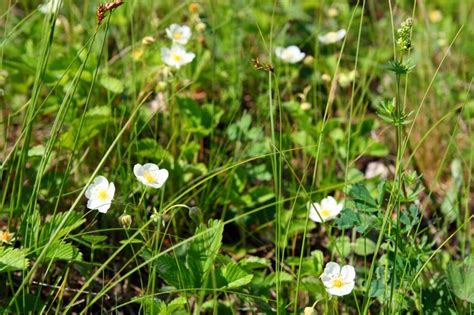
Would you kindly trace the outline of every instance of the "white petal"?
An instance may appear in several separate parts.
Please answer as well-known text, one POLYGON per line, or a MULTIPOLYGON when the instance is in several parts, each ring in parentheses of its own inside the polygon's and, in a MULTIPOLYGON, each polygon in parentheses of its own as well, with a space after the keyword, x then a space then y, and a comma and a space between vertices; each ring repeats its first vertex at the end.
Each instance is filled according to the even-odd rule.
POLYGON ((183 60, 183 64, 188 63, 189 63, 195 58, 195 54, 193 53, 186 53, 184 56, 183 60))
POLYGON ((310 212, 309 213, 309 218, 313 221, 318 222, 316 223, 320 223, 322 222, 321 217, 318 213, 316 209, 319 208, 319 204, 317 203, 312 203, 314 204, 309 204, 309 208, 310 212))
POLYGON ((340 272, 340 265, 334 262, 330 262, 326 264, 323 274, 326 276, 331 277, 335 277, 339 276, 340 272))
POLYGON ((85 194, 86 198, 91 199, 96 189, 96 185, 93 183, 91 183, 87 188, 85 192, 85 194))
POLYGON ((339 296, 343 296, 351 293, 354 287, 354 282, 352 281, 348 283, 345 283, 342 287, 338 288, 335 287, 327 288, 327 292, 331 294, 332 295, 339 296))
POLYGON ((143 168, 141 164, 135 164, 133 170, 134 174, 137 178, 141 176, 143 176, 143 168))
POLYGON ((169 176, 169 174, 168 170, 164 169, 160 169, 157 173, 157 182, 161 184, 162 185, 164 184, 169 176))
POLYGON ((341 277, 344 281, 345 282, 350 282, 354 280, 356 275, 354 267, 350 265, 346 265, 341 268, 341 277))
POLYGON ((102 213, 107 213, 108 210, 111 206, 111 202, 103 202, 101 206, 97 207, 97 210, 102 213))
POLYGON ((143 165, 143 170, 146 171, 155 171, 159 169, 157 165, 152 163, 147 163, 143 165))
POLYGON ((333 277, 328 276, 323 273, 320 277, 321 281, 323 282, 324 286, 328 288, 332 287, 332 283, 333 277))
POLYGON ((90 199, 89 201, 88 199, 87 208, 89 209, 93 209, 91 210, 97 209, 102 206, 104 205, 104 201, 103 201, 96 199, 90 199))
POLYGON ((275 49, 275 53, 277 57, 281 59, 282 57, 283 51, 283 47, 276 47, 275 49))
POLYGON ((108 195, 111 201, 113 199, 115 192, 115 186, 113 182, 111 182, 108 189, 108 195))
POLYGON ((341 29, 337 31, 338 40, 339 40, 343 39, 346 34, 346 30, 345 29, 341 29))

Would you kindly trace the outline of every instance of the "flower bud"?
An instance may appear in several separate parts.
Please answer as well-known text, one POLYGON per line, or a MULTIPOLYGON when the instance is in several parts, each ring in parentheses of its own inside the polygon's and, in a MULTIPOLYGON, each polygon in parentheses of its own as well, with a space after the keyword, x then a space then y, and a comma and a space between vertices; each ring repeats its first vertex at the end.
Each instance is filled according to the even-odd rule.
POLYGON ((313 307, 305 307, 304 311, 304 315, 316 315, 316 313, 313 307))
POLYGON ((314 57, 310 55, 309 55, 304 58, 303 63, 306 66, 313 66, 314 61, 314 57))
POLYGON ((195 27, 197 31, 201 33, 205 31, 204 30, 206 29, 206 24, 202 22, 199 22, 195 27))
POLYGON ((155 38, 151 36, 147 36, 142 39, 142 44, 146 45, 150 45, 154 43, 155 42, 155 38))
POLYGON ((126 229, 130 228, 130 227, 132 223, 132 218, 131 216, 127 214, 124 214, 119 217, 119 222, 122 227, 126 229))

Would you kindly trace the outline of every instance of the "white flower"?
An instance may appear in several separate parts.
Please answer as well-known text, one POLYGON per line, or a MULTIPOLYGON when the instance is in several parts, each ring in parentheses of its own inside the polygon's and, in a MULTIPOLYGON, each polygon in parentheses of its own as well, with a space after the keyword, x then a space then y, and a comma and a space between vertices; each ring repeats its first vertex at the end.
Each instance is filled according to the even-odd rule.
POLYGON ((330 44, 335 43, 341 40, 345 37, 346 33, 346 29, 342 29, 335 32, 330 32, 326 34, 318 36, 319 41, 324 44, 330 44))
POLYGON ((181 46, 177 45, 173 45, 170 49, 165 47, 161 48, 161 54, 163 62, 168 65, 174 67, 178 69, 182 66, 191 62, 195 58, 195 54, 186 52, 185 48, 181 46))
POLYGON ((114 183, 110 182, 103 176, 98 176, 90 185, 87 189, 85 193, 86 198, 88 198, 87 208, 91 209, 95 209, 102 213, 106 213, 110 207, 114 196, 115 190, 114 183))
POLYGON ((61 2, 60 0, 47 0, 47 2, 43 4, 42 4, 38 7, 39 11, 45 14, 53 14, 57 11, 59 6, 60 6, 61 2))
POLYGON ((380 176, 380 178, 385 179, 387 178, 389 174, 389 170, 383 163, 375 161, 376 162, 370 162, 367 166, 365 173, 365 176, 367 179, 376 177, 380 176))
POLYGON ((321 274, 320 278, 326 288, 326 290, 329 294, 337 296, 343 296, 351 293, 353 289, 355 284, 354 280, 356 276, 354 266, 346 265, 341 268, 338 263, 332 262, 326 263, 326 265, 322 275, 321 274))
POLYGON ((276 47, 275 52, 276 56, 286 63, 297 63, 301 61, 305 57, 305 53, 300 51, 300 50, 297 46, 293 45, 292 45, 285 48, 281 47, 276 47))
POLYGON ((309 203, 308 205, 310 210, 309 217, 312 220, 319 223, 327 221, 332 219, 336 217, 340 213, 343 208, 343 203, 338 203, 333 197, 329 196, 321 200, 321 203, 309 203))
POLYGON ((166 29, 166 33, 168 37, 169 38, 175 43, 179 44, 184 45, 188 42, 191 36, 191 28, 185 25, 182 26, 177 24, 172 24, 166 29))
POLYGON ((147 186, 155 188, 159 188, 163 186, 169 176, 169 172, 165 169, 161 169, 155 164, 147 163, 142 166, 141 164, 136 164, 133 170, 135 175, 140 182, 147 186))

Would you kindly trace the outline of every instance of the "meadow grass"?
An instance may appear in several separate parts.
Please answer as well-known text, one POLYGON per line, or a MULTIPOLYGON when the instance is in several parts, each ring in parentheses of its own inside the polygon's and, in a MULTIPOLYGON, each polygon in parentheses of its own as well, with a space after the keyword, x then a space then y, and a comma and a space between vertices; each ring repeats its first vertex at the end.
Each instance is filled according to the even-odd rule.
POLYGON ((0 3, 0 280, 0 311, 5 313, 236 314, 469 314, 473 312, 474 282, 472 178, 474 157, 472 75, 474 6, 468 0, 450 1, 277 1, 193 1, 115 0, 110 2, 58 0, 48 2, 8 0, 0 3))

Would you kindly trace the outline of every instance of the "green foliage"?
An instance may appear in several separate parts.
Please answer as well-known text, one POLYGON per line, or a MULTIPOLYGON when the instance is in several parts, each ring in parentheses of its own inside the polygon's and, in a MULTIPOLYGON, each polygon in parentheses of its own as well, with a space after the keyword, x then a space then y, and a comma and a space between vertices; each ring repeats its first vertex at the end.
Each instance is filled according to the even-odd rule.
POLYGON ((0 247, 0 272, 6 272, 18 270, 24 270, 28 268, 29 262, 26 257, 26 253, 27 254, 25 250, 21 249, 8 248, 0 247))
POLYGON ((142 296, 140 297, 136 297, 132 299, 135 302, 139 303, 143 306, 145 314, 168 315, 173 315, 184 314, 186 311, 184 306, 188 303, 184 297, 179 297, 167 303, 158 299, 146 296, 142 296))
POLYGON ((457 263, 455 262, 450 263, 447 269, 447 278, 451 289, 455 296, 462 300, 470 303, 474 303, 474 260, 471 256, 471 259, 464 262, 457 263))

